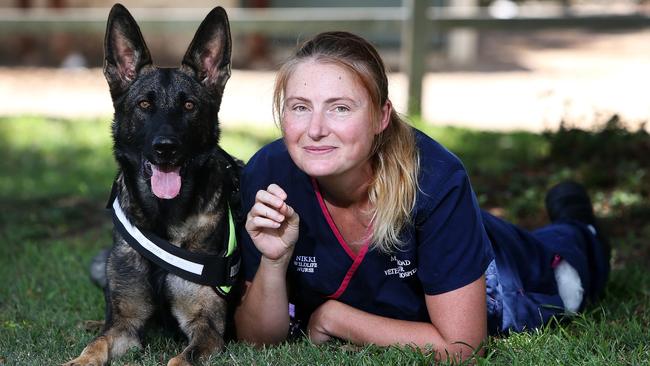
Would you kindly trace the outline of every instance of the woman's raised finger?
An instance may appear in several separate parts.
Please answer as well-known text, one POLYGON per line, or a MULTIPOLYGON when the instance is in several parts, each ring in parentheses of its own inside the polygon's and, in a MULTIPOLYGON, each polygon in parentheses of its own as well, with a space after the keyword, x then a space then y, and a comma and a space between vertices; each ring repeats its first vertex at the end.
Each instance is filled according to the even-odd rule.
POLYGON ((270 229, 275 229, 279 227, 281 223, 264 217, 258 216, 250 216, 250 214, 245 226, 249 232, 267 228, 270 229))
POLYGON ((256 195, 255 199, 256 203, 262 203, 266 205, 275 209, 280 209, 284 204, 284 199, 272 193, 267 190, 259 190, 256 195))
POLYGON ((272 183, 267 187, 267 191, 275 196, 279 198, 283 201, 286 200, 287 196, 286 192, 278 185, 274 183, 272 183))
POLYGON ((281 222, 285 219, 285 216, 281 214, 278 210, 265 204, 261 202, 256 202, 253 206, 250 211, 250 215, 253 217, 261 217, 269 219, 274 221, 281 222))

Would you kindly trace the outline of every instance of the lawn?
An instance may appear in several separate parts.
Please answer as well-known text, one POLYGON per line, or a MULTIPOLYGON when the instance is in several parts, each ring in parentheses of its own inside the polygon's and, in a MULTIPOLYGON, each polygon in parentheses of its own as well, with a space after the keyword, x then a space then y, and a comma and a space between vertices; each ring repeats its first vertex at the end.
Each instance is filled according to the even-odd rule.
MULTIPOLYGON (((462 158, 465 163, 482 206, 496 214, 529 228, 547 223, 542 201, 548 187, 562 179, 573 178, 585 183, 593 197, 596 209, 611 234, 614 249, 613 268, 605 299, 568 323, 552 324, 539 331, 489 339, 486 356, 475 361, 480 364, 648 364, 650 359, 650 222, 650 137, 644 131, 625 131, 614 117, 594 132, 567 128, 553 134, 499 133, 418 125, 462 158)), ((95 321, 104 319, 103 294, 88 280, 87 267, 94 252, 110 244, 110 220, 103 208, 115 173, 108 120, 57 120, 38 117, 0 118, 0 239, 0 365, 36 365, 59 364, 75 356, 98 331, 95 321)), ((210 360, 210 364, 334 365, 345 364, 430 364, 433 358, 409 349, 396 348, 358 347, 336 342, 317 348, 304 340, 262 350, 231 342, 224 352, 210 360)), ((151 331, 144 351, 131 351, 113 365, 162 365, 184 347, 183 340, 166 337, 159 331, 151 331)), ((245 161, 262 145, 277 136, 277 131, 254 128, 224 130, 221 146, 245 161)))

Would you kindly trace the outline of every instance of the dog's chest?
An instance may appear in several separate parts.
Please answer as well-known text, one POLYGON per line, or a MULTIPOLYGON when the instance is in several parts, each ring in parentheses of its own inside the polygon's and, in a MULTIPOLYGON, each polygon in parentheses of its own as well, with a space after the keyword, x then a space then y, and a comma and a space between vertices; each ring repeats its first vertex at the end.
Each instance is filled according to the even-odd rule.
POLYGON ((218 229, 218 225, 224 218, 224 213, 214 212, 208 213, 200 213, 191 216, 179 224, 174 225, 169 227, 168 232, 169 237, 172 244, 183 247, 190 250, 194 248, 204 248, 208 245, 210 245, 209 240, 215 233, 218 229))

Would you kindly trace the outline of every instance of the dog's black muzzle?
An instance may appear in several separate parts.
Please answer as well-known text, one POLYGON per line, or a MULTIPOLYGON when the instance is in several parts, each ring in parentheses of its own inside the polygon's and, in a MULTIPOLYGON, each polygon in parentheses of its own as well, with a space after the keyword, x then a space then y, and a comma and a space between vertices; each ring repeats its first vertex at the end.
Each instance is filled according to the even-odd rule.
POLYGON ((160 165, 166 165, 173 162, 178 159, 180 154, 181 142, 178 138, 171 136, 158 136, 153 139, 152 143, 153 161, 155 163, 160 163, 160 165))
POLYGON ((152 164, 166 170, 167 169, 172 169, 175 167, 181 167, 184 165, 186 155, 183 146, 183 142, 178 138, 174 136, 165 135, 161 135, 153 138, 142 156, 142 161, 144 172, 148 175, 152 174, 149 165, 152 164))

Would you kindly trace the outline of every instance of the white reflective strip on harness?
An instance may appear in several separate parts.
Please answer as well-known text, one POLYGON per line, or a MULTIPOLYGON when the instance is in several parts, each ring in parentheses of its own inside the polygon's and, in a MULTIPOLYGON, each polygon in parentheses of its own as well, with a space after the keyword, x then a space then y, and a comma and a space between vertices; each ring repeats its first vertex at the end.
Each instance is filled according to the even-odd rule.
POLYGON ((142 247, 170 265, 201 276, 204 266, 204 265, 192 262, 185 259, 181 258, 162 249, 149 240, 137 227, 133 226, 125 216, 119 204, 118 199, 115 199, 113 203, 113 208, 117 217, 124 227, 133 238, 139 242, 142 247))

